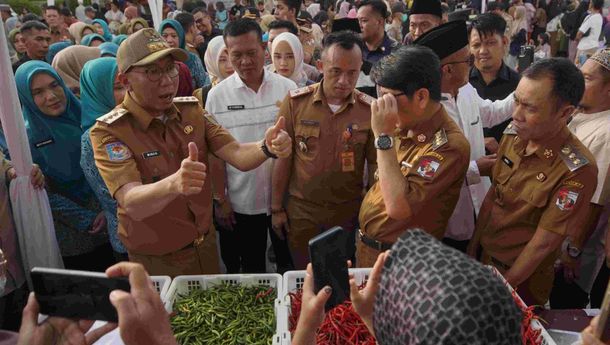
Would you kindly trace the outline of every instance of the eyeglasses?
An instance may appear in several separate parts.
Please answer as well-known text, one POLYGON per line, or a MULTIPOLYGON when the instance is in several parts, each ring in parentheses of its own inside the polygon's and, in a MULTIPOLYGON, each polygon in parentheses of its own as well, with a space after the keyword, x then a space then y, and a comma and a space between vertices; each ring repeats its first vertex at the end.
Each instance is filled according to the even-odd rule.
POLYGON ((171 78, 176 78, 179 74, 178 65, 174 64, 164 69, 156 67, 151 67, 144 70, 133 70, 133 72, 140 73, 145 73, 149 81, 154 82, 158 82, 165 74, 171 78))
POLYGON ((465 63, 469 65, 469 66, 473 66, 474 64, 474 59, 475 61, 474 55, 471 54, 468 59, 468 60, 459 61, 449 62, 444 63, 441 65, 459 64, 465 63))

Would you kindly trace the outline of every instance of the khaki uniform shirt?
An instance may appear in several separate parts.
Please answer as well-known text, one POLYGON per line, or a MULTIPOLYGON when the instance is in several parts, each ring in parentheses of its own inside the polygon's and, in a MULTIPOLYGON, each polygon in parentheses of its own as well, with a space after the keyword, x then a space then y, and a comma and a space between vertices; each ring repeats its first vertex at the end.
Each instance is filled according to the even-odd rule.
MULTIPOLYGON (((123 103, 108 114, 99 118, 90 133, 96 165, 112 196, 124 185, 132 182, 153 183, 165 178, 179 170, 182 160, 188 156, 188 142, 195 142, 199 150, 199 160, 207 165, 208 152, 215 153, 227 144, 234 141, 233 137, 204 112, 195 97, 181 97, 174 100, 174 105, 167 113, 165 122, 151 116, 127 94, 123 103)), ((141 221, 130 218, 120 204, 118 206, 119 236, 129 252, 146 255, 163 255, 182 249, 203 234, 208 233, 211 223, 211 192, 210 183, 206 182, 200 194, 187 197, 179 196, 171 202, 160 212, 141 221)))
MULTIPOLYGON (((480 244, 488 255, 507 266, 511 266, 531 239, 538 227, 564 236, 568 233, 581 233, 589 215, 591 198, 596 187, 597 169, 594 159, 589 151, 566 127, 557 135, 550 139, 533 154, 525 156, 527 142, 518 138, 512 124, 506 128, 498 153, 498 159, 492 171, 492 185, 485 199, 480 212, 475 237, 480 237, 480 244)), ((572 239, 580 249, 582 239, 572 239)))
POLYGON ((286 130, 292 139, 294 146, 288 192, 290 196, 322 206, 330 204, 339 204, 356 200, 362 197, 363 183, 363 173, 366 159, 369 166, 376 167, 376 152, 374 146, 374 139, 370 123, 371 119, 370 106, 372 98, 356 90, 351 95, 348 101, 335 113, 330 109, 323 92, 322 83, 313 85, 291 91, 282 103, 278 115, 286 118, 286 130))
POLYGON ((362 204, 359 217, 362 232, 369 237, 381 242, 393 243, 406 229, 418 227, 442 240, 448 222, 457 202, 470 160, 470 147, 461 130, 441 106, 440 110, 423 123, 416 126, 395 139, 397 159, 407 184, 404 192, 412 211, 412 216, 405 220, 396 220, 389 217, 382 194, 380 184, 376 183, 366 195, 362 204))

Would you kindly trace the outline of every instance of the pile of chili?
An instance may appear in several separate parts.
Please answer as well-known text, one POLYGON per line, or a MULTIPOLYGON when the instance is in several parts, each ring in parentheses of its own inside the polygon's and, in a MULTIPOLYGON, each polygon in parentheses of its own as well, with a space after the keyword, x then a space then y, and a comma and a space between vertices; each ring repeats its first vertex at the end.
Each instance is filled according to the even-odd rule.
MULTIPOLYGON (((316 344, 320 345, 335 344, 350 345, 352 344, 373 345, 377 344, 375 338, 371 335, 366 326, 354 309, 350 301, 346 301, 327 312, 324 321, 318 331, 316 339, 316 344)), ((300 315, 302 299, 302 290, 298 290, 293 293, 289 293, 291 300, 291 312, 289 318, 289 323, 291 334, 295 331, 298 321, 300 315)))
POLYGON ((512 294, 514 300, 518 307, 523 311, 522 328, 522 339, 524 345, 542 345, 541 329, 532 329, 532 320, 538 319, 538 316, 534 312, 535 306, 526 306, 525 304, 515 291, 513 291, 512 294))
POLYGON ((187 294, 178 296, 174 305, 174 312, 171 318, 171 325, 175 336, 179 343, 192 345, 205 344, 223 345, 234 344, 271 344, 275 330, 275 319, 274 300, 277 294, 274 289, 264 285, 247 287, 245 286, 224 284, 215 286, 206 290, 192 290, 187 294))

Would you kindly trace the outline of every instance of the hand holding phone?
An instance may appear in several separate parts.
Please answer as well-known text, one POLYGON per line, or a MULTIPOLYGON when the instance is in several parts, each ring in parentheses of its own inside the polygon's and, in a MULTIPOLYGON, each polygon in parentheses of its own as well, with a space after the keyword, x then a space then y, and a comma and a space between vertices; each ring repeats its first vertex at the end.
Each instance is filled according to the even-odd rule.
POLYGON ((35 295, 40 307, 40 313, 52 316, 57 316, 74 319, 107 321, 114 322, 118 321, 117 311, 109 300, 110 293, 114 290, 130 291, 130 283, 126 277, 108 278, 104 273, 34 267, 31 272, 35 295))
POLYGON ((312 264, 314 281, 314 290, 316 294, 325 286, 330 286, 332 289, 332 293, 325 305, 325 312, 349 299, 350 288, 349 285, 349 277, 347 263, 347 233, 340 227, 335 227, 315 237, 309 241, 309 252, 312 264))

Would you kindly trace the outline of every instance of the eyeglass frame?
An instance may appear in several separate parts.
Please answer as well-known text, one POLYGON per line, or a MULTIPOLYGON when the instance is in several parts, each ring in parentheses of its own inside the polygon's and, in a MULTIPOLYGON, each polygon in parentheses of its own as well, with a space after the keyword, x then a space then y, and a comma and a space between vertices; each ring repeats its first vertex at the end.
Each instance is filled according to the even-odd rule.
POLYGON ((131 71, 133 72, 146 74, 148 80, 151 82, 155 83, 159 81, 166 75, 172 79, 174 79, 179 76, 179 69, 178 65, 174 61, 173 66, 173 70, 175 71, 175 75, 171 76, 171 70, 169 67, 163 71, 161 73, 157 79, 154 79, 150 77, 149 71, 153 68, 157 68, 161 71, 161 68, 155 67, 149 67, 144 70, 138 70, 132 69, 131 71))
POLYGON ((464 63, 468 64, 469 67, 474 66, 475 58, 473 54, 470 54, 468 60, 460 61, 455 61, 443 63, 442 62, 441 66, 453 64, 460 64, 464 63))

